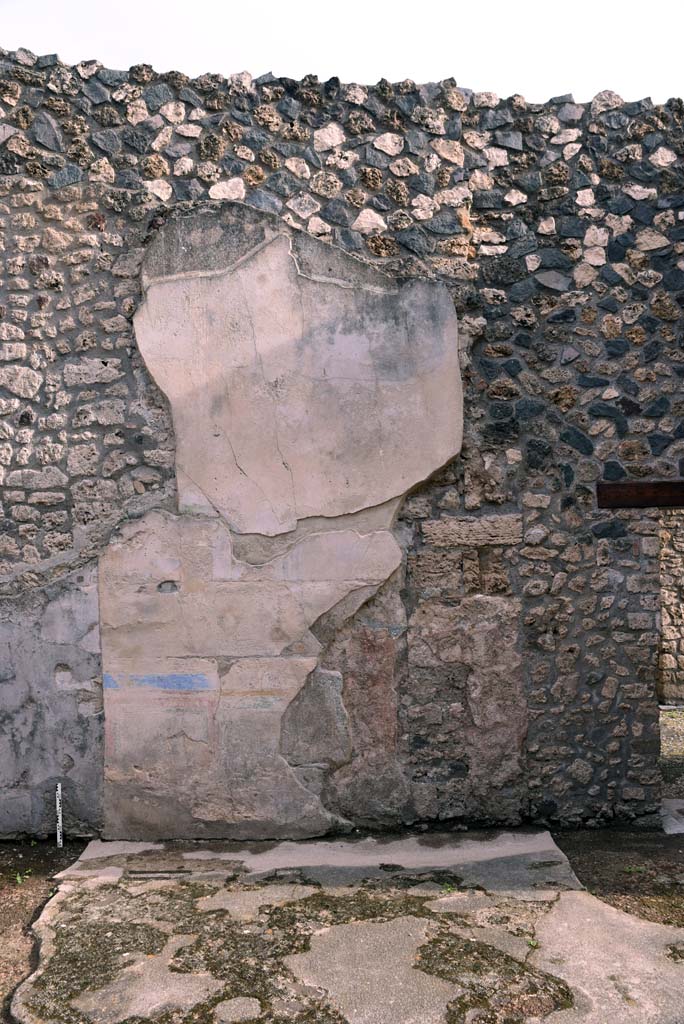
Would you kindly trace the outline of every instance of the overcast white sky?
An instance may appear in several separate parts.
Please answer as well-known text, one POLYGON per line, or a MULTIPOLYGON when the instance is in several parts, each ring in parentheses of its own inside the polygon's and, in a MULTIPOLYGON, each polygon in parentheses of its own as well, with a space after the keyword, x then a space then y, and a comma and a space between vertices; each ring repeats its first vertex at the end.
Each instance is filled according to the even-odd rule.
POLYGON ((267 71, 297 79, 308 73, 368 84, 383 77, 396 81, 409 77, 420 83, 454 77, 461 86, 496 92, 504 97, 516 92, 536 103, 569 91, 581 102, 609 87, 630 101, 649 95, 657 102, 684 94, 684 0, 543 0, 409 0, 142 0, 0 0, 0 46, 11 50, 23 45, 39 54, 56 52, 69 64, 96 57, 109 67, 124 68, 139 62, 152 63, 157 71, 178 70, 194 76, 209 70, 226 75, 245 70, 257 76, 267 71))

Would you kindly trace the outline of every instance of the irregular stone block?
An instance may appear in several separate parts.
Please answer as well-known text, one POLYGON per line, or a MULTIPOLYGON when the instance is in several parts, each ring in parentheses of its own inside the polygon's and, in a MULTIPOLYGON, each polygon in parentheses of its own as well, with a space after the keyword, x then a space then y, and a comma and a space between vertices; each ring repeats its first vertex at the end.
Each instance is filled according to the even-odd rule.
POLYGON ((43 374, 24 366, 7 366, 0 369, 0 387, 4 388, 13 394, 26 399, 34 398, 42 386, 43 380, 43 374))
POLYGON ((99 383, 108 383, 122 376, 121 363, 120 359, 103 359, 86 357, 76 361, 67 363, 64 368, 64 381, 67 386, 84 385, 99 383))
POLYGON ((422 528, 426 542, 437 547, 504 545, 516 544, 522 542, 522 516, 518 514, 506 514, 475 517, 446 517, 436 521, 425 522, 422 528))
POLYGON ((351 750, 347 712, 342 701, 342 677, 340 673, 316 669, 308 678, 304 687, 288 707, 282 721, 280 746, 281 752, 290 765, 316 765, 339 766, 350 760, 351 750))
POLYGON ((456 997, 457 987, 448 982, 417 969, 416 960, 419 948, 425 944, 427 937, 427 923, 417 918, 405 916, 386 922, 357 922, 332 927, 314 936, 309 951, 285 957, 285 964, 298 980, 307 985, 325 989, 332 1004, 350 1024, 412 1024, 418 1020, 423 1024, 443 1024, 448 1004, 456 997))
POLYGON ((25 488, 29 490, 39 490, 44 488, 63 487, 69 482, 67 476, 57 466, 46 466, 41 469, 22 469, 14 470, 8 474, 5 482, 8 486, 25 488))

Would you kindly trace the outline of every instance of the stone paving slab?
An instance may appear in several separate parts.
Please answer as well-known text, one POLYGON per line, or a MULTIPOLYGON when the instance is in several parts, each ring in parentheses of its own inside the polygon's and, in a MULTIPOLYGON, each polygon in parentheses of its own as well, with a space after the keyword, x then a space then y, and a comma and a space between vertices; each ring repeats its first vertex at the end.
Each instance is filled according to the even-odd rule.
POLYGON ((546 831, 429 834, 278 843, 91 843, 76 863, 61 874, 59 889, 34 927, 41 944, 38 968, 16 993, 11 1009, 19 1024, 220 1024, 241 1020, 270 1024, 535 1024, 603 1024, 612 1019, 629 1024, 683 1024, 684 930, 650 924, 616 911, 583 891, 567 860, 546 831))
POLYGON ((535 936, 539 944, 528 961, 543 970, 551 971, 569 984, 574 993, 575 1007, 556 1015, 558 1024, 605 1024, 610 1021, 626 1024, 642 1024, 647 1021, 684 1022, 684 930, 644 921, 597 900, 586 892, 562 892, 551 910, 538 923, 535 936))
POLYGON ((661 815, 663 827, 663 831, 667 834, 684 834, 684 799, 673 799, 663 799, 661 815))

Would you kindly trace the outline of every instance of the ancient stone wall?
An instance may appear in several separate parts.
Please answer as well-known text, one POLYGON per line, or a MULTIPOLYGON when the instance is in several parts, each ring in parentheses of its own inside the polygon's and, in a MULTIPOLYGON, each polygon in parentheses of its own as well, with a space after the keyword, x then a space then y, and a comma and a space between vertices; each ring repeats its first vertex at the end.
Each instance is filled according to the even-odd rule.
POLYGON ((395 533, 406 555, 392 581, 326 640, 323 670, 340 673, 351 744, 323 796, 332 813, 361 825, 418 821, 601 823, 623 818, 652 822, 659 797, 656 685, 659 653, 659 517, 654 511, 597 511, 596 480, 679 476, 684 452, 682 305, 684 294, 684 106, 625 101, 608 91, 581 105, 567 95, 539 105, 459 88, 455 83, 342 85, 337 81, 157 74, 147 65, 116 73, 91 62, 70 69, 54 58, 1 52, 0 57, 0 466, 2 605, 0 612, 0 760, 3 775, 0 832, 39 831, 50 827, 52 783, 61 778, 75 795, 67 803, 68 827, 95 831, 101 824, 102 698, 95 594, 88 590, 97 559, 116 527, 153 509, 175 509, 174 436, 169 409, 142 361, 132 329, 144 253, 173 207, 236 201, 267 212, 397 277, 433 279, 448 287, 458 315, 466 426, 462 453, 406 500, 395 533), (57 628, 69 603, 69 626, 57 628))
POLYGON ((660 664, 659 697, 662 703, 684 704, 684 512, 672 511, 663 515, 661 533, 660 563, 662 608, 662 630, 660 664))

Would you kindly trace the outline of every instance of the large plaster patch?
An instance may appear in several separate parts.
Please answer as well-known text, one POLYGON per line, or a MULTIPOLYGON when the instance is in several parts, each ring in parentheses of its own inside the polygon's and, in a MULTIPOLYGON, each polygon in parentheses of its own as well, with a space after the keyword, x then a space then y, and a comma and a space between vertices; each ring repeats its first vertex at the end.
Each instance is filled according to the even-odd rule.
POLYGON ((453 457, 461 449, 462 413, 455 312, 445 288, 424 281, 399 284, 366 265, 249 207, 231 206, 177 217, 162 228, 142 268, 145 299, 135 318, 137 340, 150 372, 170 400, 175 429, 179 515, 155 512, 124 528, 100 560, 100 586, 106 721, 105 820, 109 837, 229 836, 244 838, 314 835, 344 823, 326 810, 321 798, 322 777, 349 757, 349 740, 337 673, 317 671, 322 636, 354 613, 400 566, 402 552, 390 529, 403 495, 453 457), (307 719, 300 707, 281 740, 282 716, 315 671, 315 683, 305 690, 311 718, 303 739, 292 735, 292 722, 307 719))

